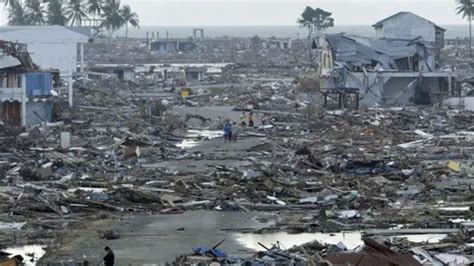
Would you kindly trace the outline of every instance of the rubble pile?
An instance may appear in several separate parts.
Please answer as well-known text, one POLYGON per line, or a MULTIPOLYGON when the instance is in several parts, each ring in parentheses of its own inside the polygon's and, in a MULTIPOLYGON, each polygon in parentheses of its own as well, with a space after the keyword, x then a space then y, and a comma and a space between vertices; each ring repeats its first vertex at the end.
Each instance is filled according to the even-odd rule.
MULTIPOLYGON (((263 234, 277 232, 292 234, 323 232, 329 233, 359 231, 365 238, 365 247, 350 251, 342 245, 310 244, 296 248, 266 247, 249 261, 263 264, 270 261, 298 265, 353 262, 365 258, 386 266, 395 261, 404 265, 412 265, 450 258, 472 260, 473 231, 472 190, 474 171, 471 154, 474 147, 474 133, 472 112, 438 107, 373 108, 328 110, 321 106, 319 91, 303 91, 294 77, 305 73, 304 66, 282 65, 279 57, 271 56, 274 61, 265 71, 256 62, 227 67, 215 85, 205 82, 188 86, 162 86, 144 77, 126 81, 112 78, 93 80, 82 77, 75 82, 74 108, 57 105, 56 122, 25 128, 1 125, 0 182, 0 209, 4 215, 0 216, 0 238, 4 243, 57 245, 71 229, 104 218, 119 219, 123 214, 142 215, 152 214, 179 215, 194 210, 241 212, 260 212, 268 214, 275 221, 260 229, 231 228, 226 231, 263 234), (402 241, 397 237, 412 234, 446 234, 438 243, 402 241), (235 122, 236 143, 224 142, 222 133, 225 121, 235 122), (250 111, 254 117, 255 126, 248 126, 250 111), (385 237, 382 242, 373 240, 374 236, 385 237)), ((142 52, 146 48, 115 43, 116 49, 110 49, 110 44, 96 44, 86 52, 91 62, 105 59, 98 51, 107 48, 110 62, 125 55, 140 55, 135 59, 140 62, 153 61, 154 54, 142 52)), ((192 255, 178 258, 178 265, 192 261, 231 263, 244 263, 247 259, 230 257, 217 247, 197 247, 192 255)), ((96 233, 101 240, 114 241, 121 238, 120 232, 106 230, 96 233)), ((207 61, 197 55, 164 55, 161 59, 207 61)))
POLYGON ((219 244, 212 248, 204 247, 195 247, 192 254, 179 256, 174 263, 177 265, 192 265, 196 264, 205 265, 213 265, 216 261, 221 265, 249 265, 247 264, 258 265, 358 265, 424 265, 428 264, 433 265, 467 265, 470 261, 469 256, 430 252, 428 246, 414 243, 410 243, 404 240, 398 241, 392 241, 382 238, 363 238, 364 245, 359 247, 355 250, 349 250, 341 243, 334 245, 325 245, 315 241, 299 246, 295 246, 289 249, 285 249, 278 243, 268 247, 260 243, 258 244, 265 250, 256 253, 252 256, 247 258, 236 257, 227 255, 224 251, 217 248, 219 244))
POLYGON ((173 50, 164 52, 156 51, 149 49, 153 41, 162 41, 166 42, 171 40, 121 39, 97 39, 93 42, 85 46, 85 56, 88 60, 88 64, 118 64, 116 63, 125 64, 170 63, 214 63, 231 62, 239 64, 251 64, 265 71, 273 69, 287 69, 289 65, 297 66, 303 64, 309 64, 306 46, 295 46, 290 48, 284 49, 277 47, 252 46, 250 38, 230 37, 214 37, 198 41, 190 39, 184 39, 185 42, 192 42, 196 48, 191 51, 181 51, 173 50))
MULTIPOLYGON (((79 90, 77 110, 62 115, 69 118, 59 123, 44 125, 7 138, 16 143, 13 150, 3 153, 4 163, 2 168, 5 174, 2 206, 3 212, 11 214, 6 221, 27 221, 26 228, 41 228, 45 223, 32 221, 29 217, 77 217, 96 210, 117 212, 132 211, 162 211, 169 208, 187 210, 199 208, 233 211, 281 211, 283 219, 274 227, 265 231, 286 230, 293 233, 381 228, 391 228, 400 224, 407 228, 460 228, 463 224, 453 222, 452 217, 468 220, 472 217, 471 209, 450 211, 449 206, 470 206, 467 202, 471 201, 470 174, 474 172, 469 164, 463 164, 470 159, 472 143, 472 118, 471 113, 444 109, 423 110, 415 108, 399 109, 371 109, 355 111, 321 112, 315 115, 314 127, 308 129, 298 112, 271 111, 265 114, 269 122, 243 132, 241 138, 258 138, 262 141, 250 147, 237 158, 225 152, 204 153, 197 150, 190 152, 176 147, 176 140, 182 140, 185 135, 175 128, 170 132, 165 118, 145 115, 133 98, 120 98, 120 84, 111 83, 105 88, 98 84, 93 88, 79 90), (155 163, 182 160, 207 161, 211 172, 181 171, 151 166, 155 163), (211 162, 224 159, 246 162, 243 166, 235 167, 220 166, 211 162), (69 147, 60 147, 60 132, 69 132, 72 136, 69 147), (296 212, 291 215, 283 215, 287 211, 296 212)), ((277 95, 282 91, 269 86, 259 86, 260 94, 277 95)))

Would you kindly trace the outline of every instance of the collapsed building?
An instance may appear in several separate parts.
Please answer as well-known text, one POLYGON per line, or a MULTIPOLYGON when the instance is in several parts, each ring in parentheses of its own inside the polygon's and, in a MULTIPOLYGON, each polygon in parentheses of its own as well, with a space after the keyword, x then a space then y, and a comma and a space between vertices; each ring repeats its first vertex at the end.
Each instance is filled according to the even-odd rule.
POLYGON ((400 12, 372 25, 376 31, 376 38, 371 38, 342 34, 326 34, 320 42, 320 68, 319 73, 323 89, 358 89, 360 94, 360 101, 361 105, 388 104, 430 104, 438 102, 451 93, 454 75, 451 71, 442 69, 439 57, 440 51, 444 46, 444 36, 445 30, 432 22, 409 12, 400 12))
POLYGON ((4 124, 16 126, 22 126, 38 124, 44 122, 50 122, 53 115, 53 83, 57 88, 58 82, 58 73, 41 70, 34 64, 27 49, 25 44, 0 41, 0 118, 4 124))
POLYGON ((209 82, 211 79, 220 77, 228 63, 212 64, 195 64, 189 63, 191 64, 94 64, 87 67, 84 76, 90 79, 97 80, 103 80, 113 78, 120 80, 136 81, 141 78, 145 78, 153 82, 153 86, 157 86, 157 83, 162 83, 162 85, 176 86, 193 85, 203 82, 209 82))
POLYGON ((59 71, 61 78, 68 82, 68 99, 71 107, 73 103, 73 89, 72 85, 74 76, 76 76, 78 71, 78 60, 80 63, 80 72, 82 72, 84 65, 84 44, 92 41, 92 29, 88 27, 67 27, 54 25, 52 26, 8 26, 0 27, 0 36, 2 40, 26 44, 33 60, 40 68, 49 70, 53 69, 59 71))

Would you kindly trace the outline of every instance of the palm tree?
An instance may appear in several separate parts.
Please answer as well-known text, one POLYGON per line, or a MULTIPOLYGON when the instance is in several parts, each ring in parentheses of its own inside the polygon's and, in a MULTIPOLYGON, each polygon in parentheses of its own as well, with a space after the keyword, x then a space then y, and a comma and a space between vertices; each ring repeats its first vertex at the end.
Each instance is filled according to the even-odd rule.
POLYGON ((17 1, 15 0, 0 0, 0 2, 3 2, 4 3, 4 7, 8 7, 11 8, 15 5, 17 1))
POLYGON ((26 0, 25 5, 26 3, 26 15, 31 23, 31 24, 36 25, 41 25, 45 23, 45 12, 40 1, 41 0, 26 0))
POLYGON ((48 18, 47 20, 48 24, 53 25, 66 25, 68 20, 67 19, 65 13, 65 9, 63 4, 64 4, 62 0, 50 0, 47 13, 48 14, 48 18))
POLYGON ((125 38, 128 39, 128 28, 129 24, 133 26, 134 27, 139 27, 139 22, 138 15, 134 12, 131 9, 129 5, 125 5, 121 10, 121 12, 122 18, 125 23, 126 29, 125 38))
POLYGON ((111 38, 114 31, 115 31, 121 28, 125 23, 125 22, 122 16, 120 8, 121 4, 120 0, 106 0, 104 5, 103 8, 103 12, 102 16, 103 20, 101 27, 105 27, 109 32, 109 37, 111 38))
POLYGON ((472 17, 474 13, 474 4, 472 0, 456 0, 457 6, 456 8, 457 14, 462 14, 462 16, 465 20, 467 17, 469 24, 469 45, 470 57, 472 57, 472 17))
POLYGON ((82 21, 88 17, 86 13, 86 8, 85 3, 81 0, 70 0, 67 7, 66 14, 68 20, 72 26, 78 26, 82 25, 82 21))
POLYGON ((103 0, 89 0, 88 3, 87 10, 86 10, 89 14, 93 14, 94 24, 93 26, 97 26, 96 22, 97 16, 98 15, 100 15, 103 10, 103 0))
POLYGON ((0 0, 0 2, 3 2, 4 4, 4 9, 7 9, 8 11, 8 18, 9 16, 12 11, 12 10, 16 5, 18 1, 16 0, 0 0))
POLYGON ((20 2, 16 1, 12 1, 12 6, 10 6, 10 9, 8 17, 9 19, 9 25, 27 25, 31 24, 27 15, 24 7, 20 2))

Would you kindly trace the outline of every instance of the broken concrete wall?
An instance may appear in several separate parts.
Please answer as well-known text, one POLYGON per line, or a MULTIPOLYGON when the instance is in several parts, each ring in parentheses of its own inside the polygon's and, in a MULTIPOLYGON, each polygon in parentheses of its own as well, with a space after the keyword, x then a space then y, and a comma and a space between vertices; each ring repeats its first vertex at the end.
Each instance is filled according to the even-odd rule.
POLYGON ((474 97, 452 97, 443 101, 443 105, 455 108, 463 108, 466 110, 474 111, 474 97))
POLYGON ((396 78, 392 77, 387 80, 383 85, 383 94, 382 92, 383 97, 382 102, 386 104, 397 105, 397 104, 404 105, 409 104, 413 104, 415 95, 415 82, 416 78, 402 77, 398 77, 396 78))
POLYGON ((424 77, 420 79, 417 77, 399 77, 388 74, 380 73, 367 73, 367 76, 363 73, 352 73, 344 70, 340 76, 327 78, 323 83, 325 88, 335 87, 360 88, 360 104, 366 106, 372 106, 377 104, 384 105, 400 105, 423 104, 429 104, 440 101, 440 98, 446 95, 447 91, 440 85, 442 77, 424 77))

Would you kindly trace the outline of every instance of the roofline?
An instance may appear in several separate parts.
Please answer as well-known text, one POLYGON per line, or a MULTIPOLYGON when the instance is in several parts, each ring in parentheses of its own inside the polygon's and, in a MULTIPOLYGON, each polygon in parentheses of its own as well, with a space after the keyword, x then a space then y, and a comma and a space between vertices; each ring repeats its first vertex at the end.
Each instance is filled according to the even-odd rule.
POLYGON ((394 14, 379 21, 372 25, 373 28, 378 28, 383 26, 383 24, 385 21, 390 19, 403 13, 406 13, 411 14, 415 16, 419 17, 427 21, 432 24, 437 28, 443 31, 445 31, 447 30, 439 26, 433 22, 412 12, 408 11, 401 11, 399 12, 394 14))
MULTIPOLYGON (((57 25, 46 25, 36 26, 32 25, 18 26, 2 25, 4 26, 0 26, 0 30, 4 29, 13 32, 23 30, 31 30, 35 28, 36 27, 40 27, 47 28, 45 27, 61 29, 68 32, 68 33, 73 35, 73 38, 60 39, 70 41, 77 43, 88 43, 91 39, 87 36, 83 34, 67 28, 68 27, 57 25)), ((33 42, 37 42, 36 40, 27 38, 22 38, 24 39, 15 40, 24 43, 29 44, 33 42)), ((48 40, 47 44, 48 43, 64 43, 61 41, 59 41, 55 39, 53 40, 48 40)), ((7 39, 5 40, 9 41, 11 40, 7 39)))

